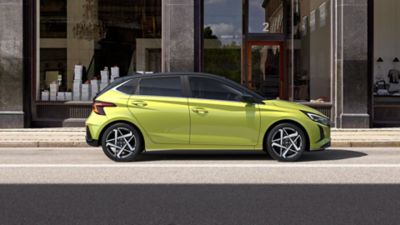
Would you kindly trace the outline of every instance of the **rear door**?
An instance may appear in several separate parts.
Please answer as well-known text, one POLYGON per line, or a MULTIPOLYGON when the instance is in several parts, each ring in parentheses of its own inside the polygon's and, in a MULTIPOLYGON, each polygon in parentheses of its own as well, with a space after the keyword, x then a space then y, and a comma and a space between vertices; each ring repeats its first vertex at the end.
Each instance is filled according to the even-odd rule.
POLYGON ((260 125, 260 113, 257 105, 241 102, 241 97, 243 94, 243 90, 240 90, 229 84, 219 79, 208 78, 206 77, 193 76, 189 78, 189 85, 191 96, 189 99, 189 104, 191 119, 191 130, 190 143, 202 145, 247 146, 255 146, 258 140, 260 125))
POLYGON ((154 77, 146 77, 139 80, 138 90, 136 95, 132 95, 129 101, 129 110, 150 137, 153 142, 163 144, 189 144, 189 127, 190 123, 188 105, 188 100, 185 96, 184 98, 182 81, 180 76, 168 75, 170 76, 154 77))

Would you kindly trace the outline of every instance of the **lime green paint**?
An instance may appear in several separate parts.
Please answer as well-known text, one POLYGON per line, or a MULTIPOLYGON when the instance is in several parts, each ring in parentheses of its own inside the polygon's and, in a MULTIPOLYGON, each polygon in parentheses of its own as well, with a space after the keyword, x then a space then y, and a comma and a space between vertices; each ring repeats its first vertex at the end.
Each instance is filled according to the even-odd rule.
POLYGON ((158 144, 189 144, 190 119, 188 109, 188 100, 185 98, 172 98, 148 96, 132 96, 129 100, 127 104, 132 117, 134 117, 137 124, 145 129, 151 141, 158 144))
POLYGON ((308 135, 311 150, 318 150, 330 141, 330 128, 322 125, 326 139, 320 140, 318 124, 309 119, 301 110, 321 115, 317 110, 303 105, 279 100, 264 101, 265 104, 251 104, 239 102, 223 101, 188 98, 161 97, 136 95, 130 96, 114 90, 110 90, 99 97, 97 101, 113 102, 117 106, 105 108, 106 116, 98 115, 92 112, 86 123, 94 140, 98 140, 105 127, 112 123, 124 121, 135 125, 143 135, 146 150, 195 149, 223 149, 232 150, 253 149, 262 150, 265 134, 272 126, 283 121, 291 121, 302 126, 308 135))
POLYGON ((190 115, 191 119, 190 128, 190 143, 193 144, 234 145, 254 146, 258 143, 260 128, 260 110, 256 105, 239 102, 222 101, 198 99, 191 98, 189 101, 190 115))

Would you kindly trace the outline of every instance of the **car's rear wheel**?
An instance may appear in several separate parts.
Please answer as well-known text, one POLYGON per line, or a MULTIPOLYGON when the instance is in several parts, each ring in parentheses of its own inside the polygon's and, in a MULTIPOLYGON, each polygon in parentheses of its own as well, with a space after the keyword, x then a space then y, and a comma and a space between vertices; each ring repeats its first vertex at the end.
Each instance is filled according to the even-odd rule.
POLYGON ((306 148, 307 144, 306 136, 304 132, 301 128, 294 124, 288 123, 282 123, 272 128, 267 137, 266 142, 266 149, 272 158, 276 160, 289 162, 296 161, 301 157, 304 152, 306 148))
POLYGON ((102 137, 102 147, 105 154, 111 159, 118 162, 129 162, 135 160, 138 154, 142 151, 143 147, 143 142, 141 136, 139 132, 136 128, 131 125, 123 123, 117 123, 107 128, 104 133, 102 137))

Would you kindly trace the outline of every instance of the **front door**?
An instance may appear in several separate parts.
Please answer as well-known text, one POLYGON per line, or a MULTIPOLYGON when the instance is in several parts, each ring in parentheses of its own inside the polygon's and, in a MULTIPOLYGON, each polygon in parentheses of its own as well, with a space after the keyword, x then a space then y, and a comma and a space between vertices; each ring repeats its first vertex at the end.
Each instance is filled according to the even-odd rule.
POLYGON ((192 95, 189 99, 190 118, 191 122, 190 143, 196 145, 213 145, 236 146, 255 146, 258 140, 260 125, 260 113, 257 105, 245 103, 240 101, 243 92, 228 84, 216 79, 204 77, 194 77, 189 78, 191 94, 192 95))
POLYGON ((268 99, 274 99, 278 98, 282 99, 286 99, 284 72, 284 47, 283 42, 254 41, 249 41, 247 44, 247 57, 248 61, 247 68, 247 83, 248 87, 256 91, 260 94, 268 99))

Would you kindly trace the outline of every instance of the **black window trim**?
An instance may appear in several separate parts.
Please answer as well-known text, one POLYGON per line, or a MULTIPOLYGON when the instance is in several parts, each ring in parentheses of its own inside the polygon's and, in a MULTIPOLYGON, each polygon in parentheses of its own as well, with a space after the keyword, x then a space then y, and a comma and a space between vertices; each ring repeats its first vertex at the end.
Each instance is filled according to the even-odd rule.
POLYGON ((263 98, 259 98, 262 96, 259 96, 251 91, 232 81, 228 79, 201 75, 188 75, 190 76, 186 76, 186 83, 188 98, 198 99, 207 100, 221 101, 228 102, 236 102, 240 103, 242 101, 228 100, 213 99, 205 98, 197 98, 193 97, 192 91, 190 85, 190 78, 195 77, 203 78, 205 79, 209 79, 221 82, 236 90, 237 90, 243 93, 244 92, 250 93, 253 97, 261 100, 265 100, 263 98))
POLYGON ((167 75, 154 76, 144 77, 140 77, 138 81, 138 84, 136 88, 135 95, 140 96, 159 97, 178 98, 187 98, 186 94, 185 93, 185 88, 183 80, 181 75, 169 74, 167 75), (181 97, 173 96, 168 96, 162 95, 164 96, 158 95, 141 95, 140 93, 140 89, 141 83, 143 79, 153 79, 168 78, 172 78, 170 77, 174 78, 178 77, 180 80, 181 89, 182 95, 181 97))
POLYGON ((129 79, 120 84, 113 88, 113 90, 117 91, 123 94, 131 96, 133 95, 137 95, 138 91, 138 86, 140 78, 132 78, 130 79, 129 79), (136 85, 135 88, 134 92, 132 94, 123 92, 124 91, 122 91, 118 89, 130 82, 133 81, 134 81, 136 85))

